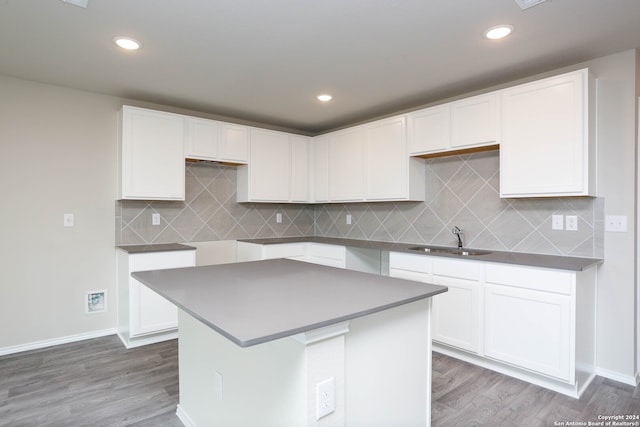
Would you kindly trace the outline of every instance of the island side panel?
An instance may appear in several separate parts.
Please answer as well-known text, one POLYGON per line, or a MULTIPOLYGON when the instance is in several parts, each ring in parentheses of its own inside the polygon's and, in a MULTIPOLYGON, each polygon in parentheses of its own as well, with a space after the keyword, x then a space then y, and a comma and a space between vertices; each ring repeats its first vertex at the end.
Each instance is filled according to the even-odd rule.
POLYGON ((430 330, 431 298, 422 300, 351 321, 345 344, 346 425, 374 427, 392 426, 430 427, 431 419, 431 340, 430 330))
POLYGON ((180 402, 177 413, 186 426, 198 427, 258 425, 268 427, 298 427, 306 424, 305 347, 292 339, 282 339, 246 348, 241 348, 180 309, 179 316, 179 366, 180 402))

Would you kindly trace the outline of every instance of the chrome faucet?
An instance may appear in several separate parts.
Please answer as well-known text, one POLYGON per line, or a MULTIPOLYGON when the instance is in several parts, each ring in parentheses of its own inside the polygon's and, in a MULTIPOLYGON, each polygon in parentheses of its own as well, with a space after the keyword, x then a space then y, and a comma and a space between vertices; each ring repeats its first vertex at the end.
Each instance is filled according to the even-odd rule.
POLYGON ((458 227, 459 226, 454 226, 452 230, 452 233, 457 237, 458 241, 458 249, 461 250, 462 250, 463 246, 461 235, 462 233, 463 235, 463 230, 458 227))

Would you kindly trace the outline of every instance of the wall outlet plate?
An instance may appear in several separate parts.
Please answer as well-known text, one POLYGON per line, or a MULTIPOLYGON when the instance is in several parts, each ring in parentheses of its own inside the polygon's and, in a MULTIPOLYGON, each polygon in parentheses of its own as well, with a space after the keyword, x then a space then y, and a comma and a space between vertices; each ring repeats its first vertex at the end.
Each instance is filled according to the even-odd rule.
POLYGON ((563 230, 564 228, 564 216, 562 215, 552 215, 552 230, 563 230))
POLYGON ((605 231, 612 232, 627 232, 627 216, 623 215, 607 215, 605 218, 605 231))
POLYGON ((316 384, 316 400, 317 412, 316 417, 318 420, 326 416, 335 411, 335 387, 334 376, 328 379, 316 384))

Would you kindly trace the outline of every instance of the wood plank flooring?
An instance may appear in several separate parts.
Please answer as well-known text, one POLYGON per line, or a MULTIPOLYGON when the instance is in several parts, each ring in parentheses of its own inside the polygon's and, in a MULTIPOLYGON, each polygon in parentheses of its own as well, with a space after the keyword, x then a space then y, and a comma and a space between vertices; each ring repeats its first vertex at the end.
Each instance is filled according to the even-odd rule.
MULTIPOLYGON (((126 350, 116 336, 111 336, 0 357, 0 426, 23 427, 76 427, 91 426, 182 427, 175 413, 178 400, 178 371, 177 340, 126 350)), ((433 369, 433 404, 432 423, 434 427, 469 426, 559 426, 563 423, 598 421, 598 415, 640 415, 640 389, 598 377, 580 400, 574 399, 434 352, 433 369)))

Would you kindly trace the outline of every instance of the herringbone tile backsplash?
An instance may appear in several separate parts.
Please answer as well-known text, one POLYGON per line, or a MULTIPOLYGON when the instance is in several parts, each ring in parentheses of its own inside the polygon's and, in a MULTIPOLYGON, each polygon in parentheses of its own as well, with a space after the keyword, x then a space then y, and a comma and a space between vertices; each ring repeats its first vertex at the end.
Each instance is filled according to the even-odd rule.
POLYGON ((186 201, 179 202, 116 201, 116 244, 131 244, 185 242, 271 237, 319 236, 454 246, 456 242, 451 230, 455 224, 463 229, 464 245, 471 248, 590 257, 603 257, 604 199, 594 198, 499 199, 499 160, 497 151, 426 160, 426 201, 308 205, 235 203, 236 171, 234 167, 199 163, 188 163, 186 175, 186 201), (578 231, 557 231, 551 229, 551 218, 553 214, 578 216, 578 231), (162 220, 159 226, 151 225, 151 213, 160 213, 162 220), (282 223, 276 223, 276 213, 282 213, 282 223), (346 224, 346 215, 352 215, 352 224, 346 224))

